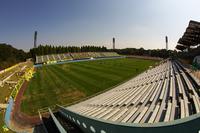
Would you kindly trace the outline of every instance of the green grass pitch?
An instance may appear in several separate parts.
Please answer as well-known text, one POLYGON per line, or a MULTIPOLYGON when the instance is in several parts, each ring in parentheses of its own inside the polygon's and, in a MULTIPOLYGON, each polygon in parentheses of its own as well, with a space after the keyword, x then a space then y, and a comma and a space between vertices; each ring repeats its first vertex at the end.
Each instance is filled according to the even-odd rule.
POLYGON ((38 109, 57 104, 63 105, 64 104, 68 104, 81 99, 92 95, 96 93, 112 87, 135 76, 140 73, 147 69, 150 65, 154 65, 156 61, 139 59, 131 59, 126 58, 122 59, 115 59, 101 60, 80 62, 57 65, 45 66, 38 68, 36 73, 33 78, 30 82, 25 92, 21 106, 21 111, 26 113, 30 115, 34 115, 37 113, 38 109))

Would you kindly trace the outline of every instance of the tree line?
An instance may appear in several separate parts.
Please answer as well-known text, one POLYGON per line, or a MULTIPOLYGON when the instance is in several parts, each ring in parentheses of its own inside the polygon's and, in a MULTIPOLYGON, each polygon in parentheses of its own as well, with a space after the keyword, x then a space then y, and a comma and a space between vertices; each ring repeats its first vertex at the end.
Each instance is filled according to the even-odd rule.
POLYGON ((156 57, 165 58, 173 57, 175 56, 174 52, 175 54, 175 51, 163 49, 147 49, 147 50, 143 48, 126 48, 124 49, 116 49, 115 52, 119 53, 117 54, 127 55, 131 55, 146 56, 156 57))
POLYGON ((15 48, 14 49, 11 45, 5 44, 1 44, 0 42, 0 70, 15 64, 19 62, 24 61, 28 58, 32 58, 34 60, 37 54, 38 55, 57 54, 71 52, 69 53, 78 52, 104 52, 108 51, 109 52, 113 51, 119 53, 117 54, 126 55, 131 55, 148 56, 165 58, 172 57, 178 58, 189 59, 191 63, 193 59, 193 58, 200 53, 200 46, 194 49, 193 49, 189 52, 184 51, 182 52, 174 50, 158 49, 153 49, 135 48, 115 49, 108 49, 104 46, 62 46, 44 45, 40 45, 36 48, 33 48, 28 51, 30 52, 24 52, 23 50, 19 50, 15 48))
POLYGON ((0 43, 0 70, 4 69, 13 65, 19 62, 25 61, 27 57, 27 52, 26 54, 23 50, 19 50, 15 48, 10 45, 4 43, 0 43))
POLYGON ((40 45, 36 48, 34 48, 30 49, 29 54, 29 56, 33 58, 37 55, 37 56, 41 55, 54 54, 67 53, 71 52, 69 53, 78 52, 103 52, 108 51, 106 47, 102 46, 79 46, 81 47, 77 46, 60 46, 44 45, 40 45))
POLYGON ((133 55, 146 56, 159 57, 163 58, 174 57, 174 51, 170 50, 162 49, 147 49, 147 50, 143 48, 134 48, 116 49, 107 49, 106 47, 102 46, 80 46, 82 47, 76 46, 60 46, 44 45, 40 45, 36 48, 34 48, 30 49, 29 54, 29 55, 31 58, 35 58, 36 54, 37 56, 41 55, 54 54, 66 53, 71 52, 69 53, 78 52, 99 52, 114 51, 118 53, 118 54, 125 55, 133 55))

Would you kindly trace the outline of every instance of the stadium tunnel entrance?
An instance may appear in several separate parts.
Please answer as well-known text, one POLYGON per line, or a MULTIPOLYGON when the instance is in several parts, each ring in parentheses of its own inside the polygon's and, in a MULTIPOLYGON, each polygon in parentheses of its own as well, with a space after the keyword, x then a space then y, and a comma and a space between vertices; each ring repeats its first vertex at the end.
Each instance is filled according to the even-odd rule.
POLYGON ((53 114, 49 108, 50 115, 42 115, 42 121, 43 123, 39 125, 35 126, 34 133, 62 133, 60 132, 65 133, 63 132, 70 133, 84 133, 79 127, 65 118, 60 112, 54 112, 53 114))

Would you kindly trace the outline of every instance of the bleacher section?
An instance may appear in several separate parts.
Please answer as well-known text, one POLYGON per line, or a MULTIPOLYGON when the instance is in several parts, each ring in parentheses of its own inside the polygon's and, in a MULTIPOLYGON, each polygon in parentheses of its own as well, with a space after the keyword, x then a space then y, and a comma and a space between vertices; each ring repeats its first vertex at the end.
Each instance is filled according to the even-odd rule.
POLYGON ((84 59, 91 58, 91 56, 87 53, 89 52, 82 52, 80 53, 71 53, 72 58, 75 59, 84 59))
POLYGON ((117 53, 113 52, 81 52, 79 53, 72 53, 58 54, 46 55, 40 56, 36 56, 36 64, 44 64, 42 63, 46 64, 55 62, 59 62, 69 60, 76 60, 83 59, 96 58, 107 57, 111 57, 120 56, 117 53))
POLYGON ((179 61, 171 60, 165 60, 155 67, 148 70, 134 78, 123 84, 118 86, 111 90, 80 103, 71 106, 66 108, 66 109, 84 116, 102 120, 117 122, 122 123, 153 123, 174 121, 175 120, 184 118, 200 112, 199 87, 191 75, 183 65, 179 61))
POLYGON ((36 56, 36 64, 47 63, 49 63, 55 61, 59 61, 72 60, 72 58, 70 54, 68 53, 64 53, 66 54, 56 54, 50 55, 36 56))

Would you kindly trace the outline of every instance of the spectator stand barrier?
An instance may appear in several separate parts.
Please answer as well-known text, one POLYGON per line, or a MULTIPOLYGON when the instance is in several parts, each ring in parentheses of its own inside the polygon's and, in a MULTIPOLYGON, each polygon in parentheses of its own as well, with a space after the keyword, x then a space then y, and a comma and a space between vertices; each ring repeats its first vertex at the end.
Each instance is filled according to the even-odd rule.
POLYGON ((60 109, 59 110, 60 113, 66 118, 70 121, 74 123, 78 126, 86 133, 134 133, 180 133, 178 132, 185 133, 199 133, 200 129, 199 125, 200 121, 200 113, 181 119, 176 120, 169 122, 160 122, 151 124, 147 123, 142 123, 138 124, 134 123, 121 123, 108 121, 96 119, 95 118, 87 117, 81 115, 77 113, 75 113, 63 107, 58 105, 60 109))
POLYGON ((11 114, 13 106, 14 101, 12 97, 10 97, 7 108, 6 107, 5 119, 5 123, 8 128, 10 128, 10 124, 11 114))

